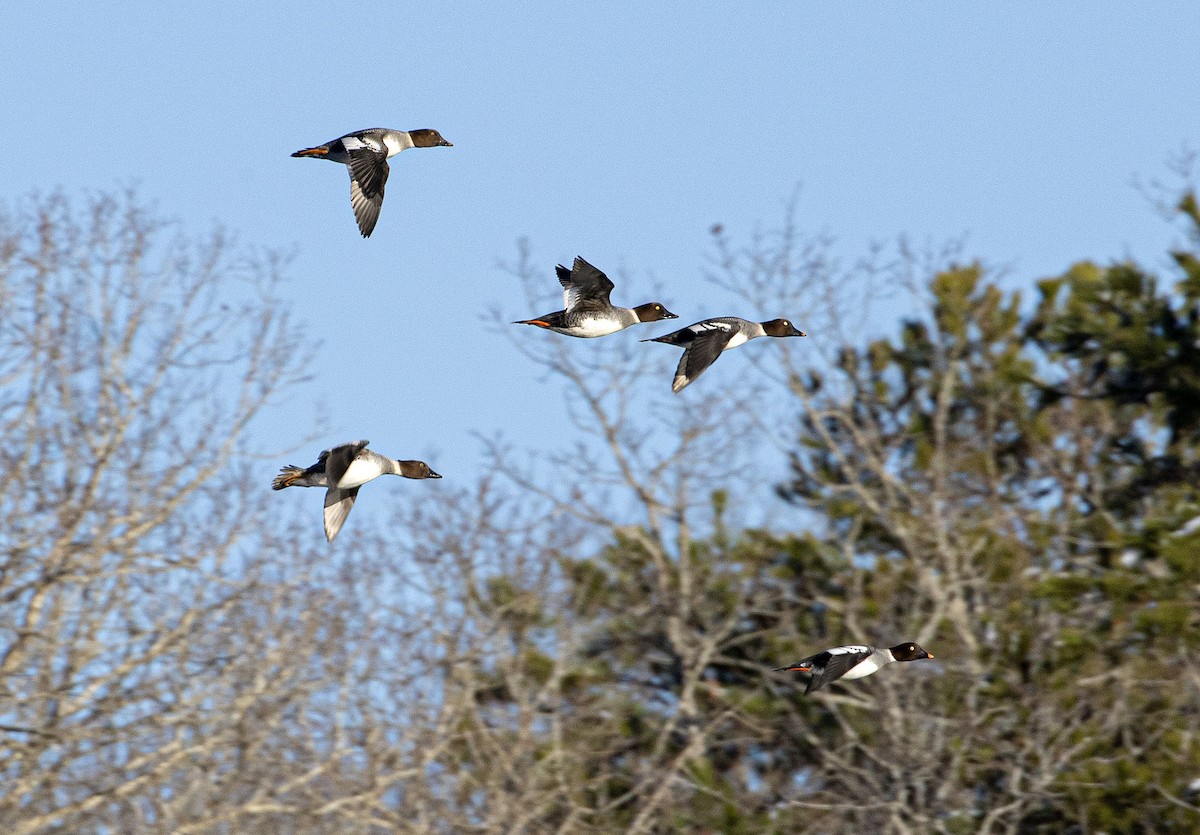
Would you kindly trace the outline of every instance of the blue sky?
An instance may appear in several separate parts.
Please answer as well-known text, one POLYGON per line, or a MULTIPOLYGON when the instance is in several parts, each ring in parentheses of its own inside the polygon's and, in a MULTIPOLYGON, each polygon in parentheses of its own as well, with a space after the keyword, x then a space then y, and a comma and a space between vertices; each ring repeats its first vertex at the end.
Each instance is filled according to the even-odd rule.
MULTIPOLYGON (((286 447, 289 437, 319 428, 329 442, 365 437, 386 454, 426 457, 449 478, 469 475, 481 456, 474 433, 502 433, 522 447, 562 446, 563 393, 479 320, 491 308, 514 320, 558 309, 553 265, 582 255, 621 281, 613 299, 634 305, 657 295, 686 322, 742 312, 700 276, 712 224, 720 221, 736 240, 777 222, 797 185, 801 226, 836 236, 838 251, 852 259, 872 240, 967 238, 966 253, 1011 268, 1010 283, 1028 284, 1085 256, 1103 261, 1133 254, 1157 264, 1172 235, 1132 184, 1135 178, 1171 180, 1166 161, 1184 146, 1200 147, 1200 4, 1037 3, 971 4, 945 2, 840 4, 584 3, 327 4, 262 3, 7 4, 0 13, 0 105, 7 143, 0 165, 5 201, 60 185, 72 194, 137 184, 142 196, 198 234, 219 222, 246 244, 295 251, 288 288, 295 314, 323 344, 311 385, 267 417, 262 429, 286 447), (347 176, 339 166, 288 157, 296 149, 373 125, 439 129, 456 147, 408 152, 394 159, 380 223, 369 241, 359 238, 349 205, 347 176), (532 311, 497 261, 514 259, 519 238, 528 238, 545 276, 545 294, 532 311)), ((738 370, 721 363, 701 383, 733 386, 738 370)), ((820 322, 799 323, 820 340, 820 322)))

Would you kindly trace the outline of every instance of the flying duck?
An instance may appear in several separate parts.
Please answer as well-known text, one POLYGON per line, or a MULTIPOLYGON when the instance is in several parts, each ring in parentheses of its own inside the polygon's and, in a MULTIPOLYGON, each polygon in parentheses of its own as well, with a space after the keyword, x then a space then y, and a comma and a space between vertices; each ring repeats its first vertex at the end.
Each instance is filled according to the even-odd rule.
POLYGON ((387 159, 407 149, 442 146, 453 147, 437 130, 427 129, 404 131, 382 128, 370 128, 347 134, 324 144, 299 150, 290 156, 325 159, 347 165, 351 181, 351 202, 361 234, 365 238, 370 236, 377 222, 384 196, 384 188, 390 171, 387 159))
POLYGON ((763 336, 783 337, 806 336, 804 332, 797 329, 787 319, 776 319, 759 323, 736 317, 717 317, 701 321, 669 334, 656 338, 640 340, 644 342, 660 342, 684 347, 684 353, 676 370, 672 385, 672 391, 678 393, 695 379, 716 360, 723 351, 735 348, 752 339, 763 336))
POLYGON ((362 440, 336 446, 321 452, 316 463, 306 469, 291 465, 283 467, 272 483, 273 490, 280 490, 290 487, 327 487, 324 505, 324 529, 328 541, 332 542, 340 530, 353 506, 361 485, 385 474, 400 475, 410 479, 442 478, 423 461, 391 459, 366 448, 370 441, 362 440))
POLYGON ((610 302, 610 294, 615 286, 606 275, 581 257, 576 257, 570 270, 561 264, 556 266, 556 272, 563 289, 565 309, 532 319, 513 322, 549 329, 572 337, 593 338, 608 335, 638 323, 678 318, 660 303, 651 302, 632 308, 615 307, 610 302))
POLYGON ((870 675, 888 664, 898 661, 903 662, 935 658, 916 643, 907 642, 888 648, 880 648, 864 645, 854 645, 835 647, 804 659, 792 665, 775 669, 774 671, 805 672, 812 674, 805 691, 806 695, 839 678, 856 679, 870 675))

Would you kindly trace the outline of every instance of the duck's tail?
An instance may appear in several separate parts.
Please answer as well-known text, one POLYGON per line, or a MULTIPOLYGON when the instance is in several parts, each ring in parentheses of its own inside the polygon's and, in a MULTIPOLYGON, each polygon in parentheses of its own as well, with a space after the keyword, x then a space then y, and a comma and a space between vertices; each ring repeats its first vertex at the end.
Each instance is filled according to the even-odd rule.
POLYGON ((280 472, 273 480, 272 485, 272 489, 279 490, 292 486, 305 475, 305 469, 293 465, 289 465, 282 468, 280 472))
POLYGON ((686 336, 681 337, 681 333, 688 332, 686 328, 681 331, 673 332, 659 337, 649 338, 638 340, 641 342, 655 342, 673 345, 683 345, 687 341, 686 336))
POLYGON ((327 145, 323 145, 299 150, 290 155, 293 157, 322 157, 329 154, 330 150, 327 145))

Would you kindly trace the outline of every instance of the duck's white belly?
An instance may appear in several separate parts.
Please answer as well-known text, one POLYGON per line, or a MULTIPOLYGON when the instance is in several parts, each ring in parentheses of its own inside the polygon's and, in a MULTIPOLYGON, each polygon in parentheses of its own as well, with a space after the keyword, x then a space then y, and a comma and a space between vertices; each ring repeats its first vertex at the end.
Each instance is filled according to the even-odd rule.
POLYGON ((608 318, 587 318, 579 321, 572 329, 572 334, 585 338, 593 338, 608 335, 623 329, 623 325, 618 321, 608 318))
POLYGON ((350 489, 366 483, 382 474, 382 470, 376 462, 362 458, 356 458, 347 468, 337 486, 341 489, 350 489))

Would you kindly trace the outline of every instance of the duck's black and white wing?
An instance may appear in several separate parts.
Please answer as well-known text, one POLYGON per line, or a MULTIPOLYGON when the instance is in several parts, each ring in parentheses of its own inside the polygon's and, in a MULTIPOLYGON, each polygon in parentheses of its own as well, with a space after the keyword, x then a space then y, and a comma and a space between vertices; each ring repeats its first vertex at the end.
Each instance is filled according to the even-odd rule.
POLYGON ((327 541, 332 542, 342 527, 353 506, 360 488, 356 486, 349 489, 342 489, 334 487, 328 487, 324 504, 324 528, 327 541))
POLYGON ((385 187, 390 171, 387 161, 387 149, 382 141, 370 136, 360 136, 350 135, 342 139, 349 159, 347 164, 351 181, 351 202, 362 237, 369 237, 376 225, 384 197, 385 187))
MULTIPOLYGON (((323 465, 328 485, 335 485, 340 482, 350 465, 369 444, 366 439, 339 445, 324 451, 319 456, 318 463, 323 465)), ((326 506, 328 509, 329 503, 327 496, 326 506)))
POLYGON ((818 654, 797 664, 796 666, 811 665, 812 676, 805 690, 806 695, 839 678, 873 654, 874 650, 868 646, 855 645, 834 648, 818 654))
POLYGON ((557 276, 564 289, 563 294, 565 310, 586 310, 590 308, 607 309, 610 305, 610 294, 614 287, 613 282, 601 271, 580 257, 576 257, 572 269, 568 269, 561 264, 556 267, 557 276))
POLYGON ((685 351, 678 364, 672 384, 672 391, 677 393, 693 381, 716 360, 736 333, 738 326, 736 322, 719 319, 710 319, 692 325, 675 333, 680 334, 684 331, 692 333, 691 339, 676 341, 672 344, 686 344, 685 351))

